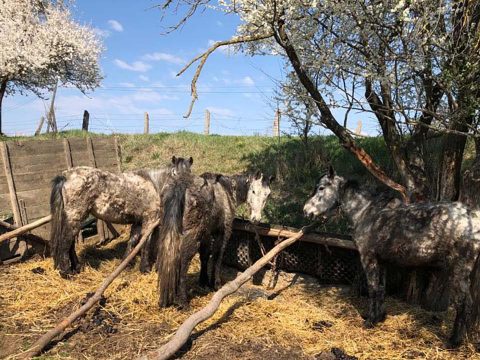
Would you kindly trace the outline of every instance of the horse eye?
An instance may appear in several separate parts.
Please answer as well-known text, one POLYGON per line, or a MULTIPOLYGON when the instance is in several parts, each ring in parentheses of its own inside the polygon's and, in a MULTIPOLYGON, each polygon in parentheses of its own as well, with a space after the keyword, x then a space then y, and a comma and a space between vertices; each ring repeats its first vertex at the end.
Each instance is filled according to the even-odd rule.
POLYGON ((324 186, 320 186, 318 189, 319 191, 320 189, 320 191, 325 189, 325 187, 324 186))

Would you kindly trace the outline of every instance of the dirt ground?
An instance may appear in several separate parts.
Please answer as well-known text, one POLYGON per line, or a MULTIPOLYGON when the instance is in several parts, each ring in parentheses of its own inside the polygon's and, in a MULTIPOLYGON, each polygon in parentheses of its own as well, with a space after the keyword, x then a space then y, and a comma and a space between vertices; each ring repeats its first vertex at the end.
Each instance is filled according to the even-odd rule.
MULTIPOLYGON (((366 309, 365 299, 352 296, 347 287, 323 287, 313 278, 298 274, 282 274, 274 290, 267 290, 265 286, 248 284, 237 293, 226 299, 214 317, 197 328, 188 344, 176 355, 180 359, 281 359, 351 360, 356 359, 480 359, 473 343, 456 350, 448 350, 445 343, 452 323, 452 313, 431 313, 390 298, 387 301, 388 316, 385 322, 373 329, 363 329, 361 315, 366 309)), ((127 270, 107 289, 104 300, 90 311, 86 317, 79 320, 40 357, 44 359, 131 359, 166 342, 176 329, 190 314, 204 306, 212 296, 212 292, 197 286, 198 260, 194 260, 189 273, 190 294, 190 308, 186 310, 158 309, 156 293, 156 273, 140 275, 137 265, 127 270)), ((23 263, 0 267, 0 358, 8 358, 25 350, 41 335, 74 309, 79 307, 86 294, 94 291, 106 275, 118 265, 125 248, 125 238, 121 238, 102 248, 96 248, 92 238, 79 247, 85 266, 83 273, 70 280, 64 280, 54 271, 51 259, 32 259, 23 263)), ((223 280, 232 279, 236 274, 235 269, 224 269, 223 280)))

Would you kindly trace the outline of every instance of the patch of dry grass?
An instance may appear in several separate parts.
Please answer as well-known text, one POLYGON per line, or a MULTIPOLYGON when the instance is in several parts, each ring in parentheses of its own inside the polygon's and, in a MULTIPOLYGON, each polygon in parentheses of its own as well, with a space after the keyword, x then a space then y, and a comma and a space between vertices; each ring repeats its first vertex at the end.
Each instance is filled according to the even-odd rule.
MULTIPOLYGON (((336 347, 360 359, 480 359, 472 345, 467 345, 456 351, 447 350, 444 343, 450 330, 452 314, 438 314, 426 312, 393 299, 387 301, 388 319, 374 329, 363 329, 360 313, 365 311, 365 300, 350 296, 347 288, 321 286, 312 278, 300 275, 284 274, 273 293, 261 286, 247 285, 239 293, 227 298, 213 318, 199 326, 193 335, 193 342, 179 355, 186 359, 285 359, 296 358, 313 359, 318 354, 336 347)), ((195 259, 190 269, 190 309, 182 311, 172 308, 159 310, 157 306, 156 285, 156 274, 140 275, 137 266, 122 273, 106 292, 106 303, 102 309, 98 306, 90 311, 87 317, 76 322, 65 338, 41 357, 51 359, 127 359, 153 348, 166 341, 179 325, 193 312, 206 305, 213 294, 196 285, 199 264, 195 259)), ((92 292, 119 263, 124 247, 124 239, 118 239, 102 249, 95 249, 90 240, 81 252, 87 264, 83 272, 72 280, 63 280, 53 268, 51 259, 34 259, 27 262, 0 268, 0 281, 2 288, 0 295, 0 358, 10 353, 19 353, 73 309, 77 307, 88 292, 92 292)), ((237 273, 231 269, 224 271, 224 280, 233 278, 237 273)))

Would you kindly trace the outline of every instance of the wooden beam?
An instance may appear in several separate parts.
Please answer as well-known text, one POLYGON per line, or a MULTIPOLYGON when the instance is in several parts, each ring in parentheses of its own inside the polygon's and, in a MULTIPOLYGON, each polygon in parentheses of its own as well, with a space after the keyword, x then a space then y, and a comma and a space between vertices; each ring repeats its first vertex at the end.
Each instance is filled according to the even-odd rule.
POLYGON ((9 190, 11 204, 14 216, 14 220, 16 225, 23 225, 17 196, 15 187, 11 165, 8 149, 7 143, 2 141, 0 146, 2 154, 5 174, 9 190))
POLYGON ((51 221, 52 215, 47 216, 39 219, 29 224, 19 227, 16 229, 0 236, 0 242, 16 237, 34 229, 43 225, 51 221))
MULTIPOLYGON (((253 233, 257 233, 262 236, 275 237, 282 237, 286 238, 291 237, 298 233, 299 230, 292 228, 288 228, 272 225, 255 225, 239 219, 235 219, 233 226, 233 229, 253 233)), ((357 251, 357 248, 354 242, 347 239, 350 237, 326 233, 307 233, 299 240, 302 241, 347 249, 357 251)))
POLYGON ((96 168, 97 167, 94 150, 93 147, 93 143, 91 137, 87 137, 86 139, 87 143, 87 146, 89 157, 90 162, 92 167, 96 168))

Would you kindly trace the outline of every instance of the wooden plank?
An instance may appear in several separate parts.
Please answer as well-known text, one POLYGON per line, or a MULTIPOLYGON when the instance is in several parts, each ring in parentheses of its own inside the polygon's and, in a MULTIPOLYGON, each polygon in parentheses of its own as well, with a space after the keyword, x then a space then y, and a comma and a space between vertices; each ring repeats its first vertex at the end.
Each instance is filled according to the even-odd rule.
POLYGON ((87 152, 87 144, 84 138, 71 138, 70 140, 69 138, 70 150, 71 148, 72 153, 79 152, 87 152))
POLYGON ((63 145, 60 140, 28 140, 26 141, 16 141, 8 142, 9 150, 11 159, 15 159, 18 157, 33 156, 41 153, 44 154, 51 154, 56 153, 62 151, 63 145))
POLYGON ((87 145, 89 156, 90 162, 92 167, 97 167, 96 162, 92 139, 89 137, 87 137, 86 142, 87 140, 87 145))
MULTIPOLYGON (((281 237, 286 238, 291 237, 298 233, 298 229, 284 227, 266 224, 260 225, 254 225, 248 222, 237 219, 236 218, 232 228, 236 230, 245 231, 253 233, 257 233, 262 236, 277 237, 281 237)), ((357 247, 353 241, 347 239, 350 237, 342 235, 326 233, 307 233, 302 237, 301 241, 304 241, 318 244, 342 248, 357 251, 357 247)))
POLYGON ((57 164, 63 166, 65 169, 65 158, 63 155, 63 148, 62 151, 58 153, 46 154, 42 154, 34 155, 26 157, 20 157, 15 159, 11 159, 12 169, 15 173, 17 169, 18 170, 22 170, 27 167, 39 164, 44 164, 47 166, 57 164))
POLYGON ((0 195, 0 215, 10 214, 12 213, 10 201, 10 196, 7 192, 7 194, 4 194, 0 195))
POLYGON ((51 182, 55 176, 62 174, 63 171, 53 170, 47 170, 43 173, 39 173, 19 174, 14 177, 17 190, 17 194, 19 192, 34 190, 37 189, 51 188, 51 182))
MULTIPOLYGON (((4 194, 8 194, 9 193, 7 179, 5 176, 1 176, 0 179, 0 195, 4 194)), ((0 169, 3 171, 3 165, 0 169)))
POLYGON ((39 189, 35 189, 27 191, 17 192, 17 196, 19 200, 21 199, 25 201, 26 205, 29 207, 33 205, 39 205, 44 204, 48 205, 48 203, 50 192, 50 187, 46 187, 39 189))
POLYGON ((96 160, 97 167, 101 169, 112 168, 116 169, 113 171, 116 172, 117 172, 118 168, 118 166, 116 158, 101 158, 97 157, 96 160))
POLYGON ((60 173, 65 169, 64 159, 65 158, 61 157, 55 161, 24 166, 25 167, 18 168, 18 166, 15 167, 15 176, 20 175, 24 175, 41 173, 46 169, 60 173))
POLYGON ((72 151, 71 153, 73 166, 75 167, 80 166, 91 166, 89 155, 87 150, 83 151, 72 151))
POLYGON ((50 214, 50 209, 48 205, 48 201, 43 204, 37 205, 27 207, 27 214, 28 218, 32 220, 44 217, 50 214))
POLYGON ((7 178, 10 196, 11 207, 13 211, 15 224, 21 226, 23 225, 20 213, 18 200, 16 192, 10 160, 9 155, 9 150, 6 142, 1 142, 1 148, 2 156, 4 167, 4 172, 7 178))
POLYGON ((67 138, 65 138, 63 139, 63 143, 65 158, 67 169, 69 169, 73 167, 73 165, 70 147, 69 142, 67 138))
POLYGON ((95 151, 113 151, 115 147, 115 138, 113 137, 104 138, 99 138, 95 137, 97 138, 92 138, 92 141, 95 151))

